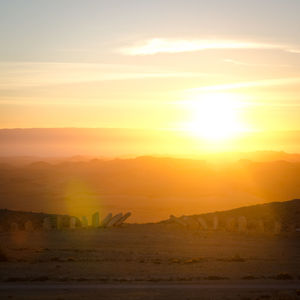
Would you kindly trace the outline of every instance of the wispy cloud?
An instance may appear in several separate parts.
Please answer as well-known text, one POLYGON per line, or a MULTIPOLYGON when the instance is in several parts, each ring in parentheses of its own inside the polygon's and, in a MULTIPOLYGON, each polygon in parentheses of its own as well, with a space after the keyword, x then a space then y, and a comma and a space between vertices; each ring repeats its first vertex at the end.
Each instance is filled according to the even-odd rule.
POLYGON ((243 66, 258 67, 290 67, 290 65, 283 64, 279 64, 273 65, 275 64, 269 64, 253 63, 249 63, 237 60, 231 59, 224 59, 223 61, 227 63, 231 63, 231 64, 243 66))
POLYGON ((255 41, 245 41, 225 39, 179 39, 157 38, 147 39, 149 40, 139 41, 134 44, 134 45, 122 48, 117 50, 117 52, 127 55, 135 56, 140 55, 153 55, 161 53, 178 53, 199 51, 217 49, 277 49, 282 50, 286 52, 293 53, 300 53, 300 48, 296 47, 292 47, 285 45, 259 42, 255 41))
POLYGON ((296 49, 298 48, 293 48, 295 49, 286 49, 286 51, 291 53, 300 54, 300 48, 296 49))
POLYGON ((293 77, 291 78, 280 78, 263 80, 246 82, 242 82, 226 84, 219 85, 205 86, 191 89, 187 90, 193 92, 196 91, 219 91, 230 90, 246 88, 263 87, 275 86, 282 85, 290 85, 300 83, 300 77, 293 77))
POLYGON ((152 55, 160 53, 174 53, 189 52, 206 50, 211 49, 286 49, 286 47, 282 45, 273 44, 269 43, 264 43, 252 41, 226 40, 218 39, 174 39, 154 38, 143 41, 137 43, 137 44, 119 49, 122 54, 135 56, 136 55, 152 55))
POLYGON ((229 63, 236 65, 251 66, 252 64, 247 63, 240 61, 239 61, 232 59, 224 59, 224 62, 229 63))
POLYGON ((210 74, 199 72, 192 72, 176 71, 168 69, 163 69, 159 67, 129 65, 109 64, 95 64, 73 63, 23 62, 8 62, 6 63, 0 63, 0 89, 12 89, 26 87, 45 86, 50 85, 65 84, 82 83, 102 81, 117 80, 143 79, 150 78, 194 78, 212 75, 210 74))

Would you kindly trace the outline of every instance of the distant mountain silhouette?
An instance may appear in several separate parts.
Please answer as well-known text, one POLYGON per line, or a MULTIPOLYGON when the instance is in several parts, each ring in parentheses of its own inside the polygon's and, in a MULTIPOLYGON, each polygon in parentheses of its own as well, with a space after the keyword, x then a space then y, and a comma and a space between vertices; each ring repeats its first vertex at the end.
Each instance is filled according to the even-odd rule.
POLYGON ((236 208, 241 206, 300 198, 300 162, 277 161, 271 162, 252 162, 247 160, 217 165, 201 160, 149 157, 140 157, 133 159, 95 160, 74 162, 68 161, 54 164, 50 163, 38 162, 18 167, 9 167, 0 164, 0 207, 18 210, 45 211, 62 214, 90 214, 96 210, 101 210, 103 214, 110 211, 131 210, 133 214, 132 221, 147 221, 163 219, 171 213, 178 214, 189 214, 236 208))

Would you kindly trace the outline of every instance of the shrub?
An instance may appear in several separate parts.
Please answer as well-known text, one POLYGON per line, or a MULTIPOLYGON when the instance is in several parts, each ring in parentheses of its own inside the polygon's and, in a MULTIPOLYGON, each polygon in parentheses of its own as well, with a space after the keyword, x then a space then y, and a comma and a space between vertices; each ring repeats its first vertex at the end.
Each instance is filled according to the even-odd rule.
POLYGON ((286 273, 281 273, 277 275, 276 274, 275 279, 280 280, 292 280, 293 278, 290 274, 286 273))
POLYGON ((0 251, 0 262, 7 262, 8 261, 8 257, 7 256, 1 248, 0 251))

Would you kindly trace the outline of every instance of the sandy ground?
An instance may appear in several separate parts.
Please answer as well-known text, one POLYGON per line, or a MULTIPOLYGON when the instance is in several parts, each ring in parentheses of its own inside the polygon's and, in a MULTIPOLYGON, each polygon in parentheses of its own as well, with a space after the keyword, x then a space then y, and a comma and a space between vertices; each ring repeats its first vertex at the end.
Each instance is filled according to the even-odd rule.
POLYGON ((296 236, 258 236, 219 232, 194 232, 172 226, 157 224, 129 225, 122 228, 102 229, 82 229, 65 231, 1 233, 0 244, 8 258, 8 262, 0 262, 0 298, 27 299, 163 299, 169 297, 173 299, 261 299, 300 299, 300 239, 296 236))

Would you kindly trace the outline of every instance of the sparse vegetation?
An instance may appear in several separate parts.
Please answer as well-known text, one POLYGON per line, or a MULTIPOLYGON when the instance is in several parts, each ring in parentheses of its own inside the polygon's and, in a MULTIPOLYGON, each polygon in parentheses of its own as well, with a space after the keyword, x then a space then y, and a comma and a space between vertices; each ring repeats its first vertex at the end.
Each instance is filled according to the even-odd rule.
POLYGON ((243 262, 247 261, 238 254, 236 254, 236 255, 232 257, 229 261, 236 262, 243 262))
POLYGON ((67 260, 69 262, 73 262, 77 260, 73 257, 68 257, 67 260))
POLYGON ((5 252, 1 249, 0 250, 0 262, 7 262, 8 260, 8 258, 5 252))
POLYGON ((47 276, 41 276, 37 277, 31 278, 31 281, 36 281, 41 282, 50 280, 49 279, 49 277, 47 276))
POLYGON ((280 273, 278 274, 274 277, 274 279, 279 280, 292 280, 293 278, 294 277, 287 273, 280 273))
POLYGON ((256 277, 254 276, 249 275, 247 276, 242 277, 243 280, 252 280, 259 279, 259 277, 256 277))
POLYGON ((221 276, 211 275, 213 276, 208 276, 203 279, 207 280, 222 280, 229 279, 229 278, 221 276))
POLYGON ((218 261, 231 262, 243 262, 247 261, 238 254, 234 255, 233 257, 225 258, 221 258, 217 259, 218 261))

